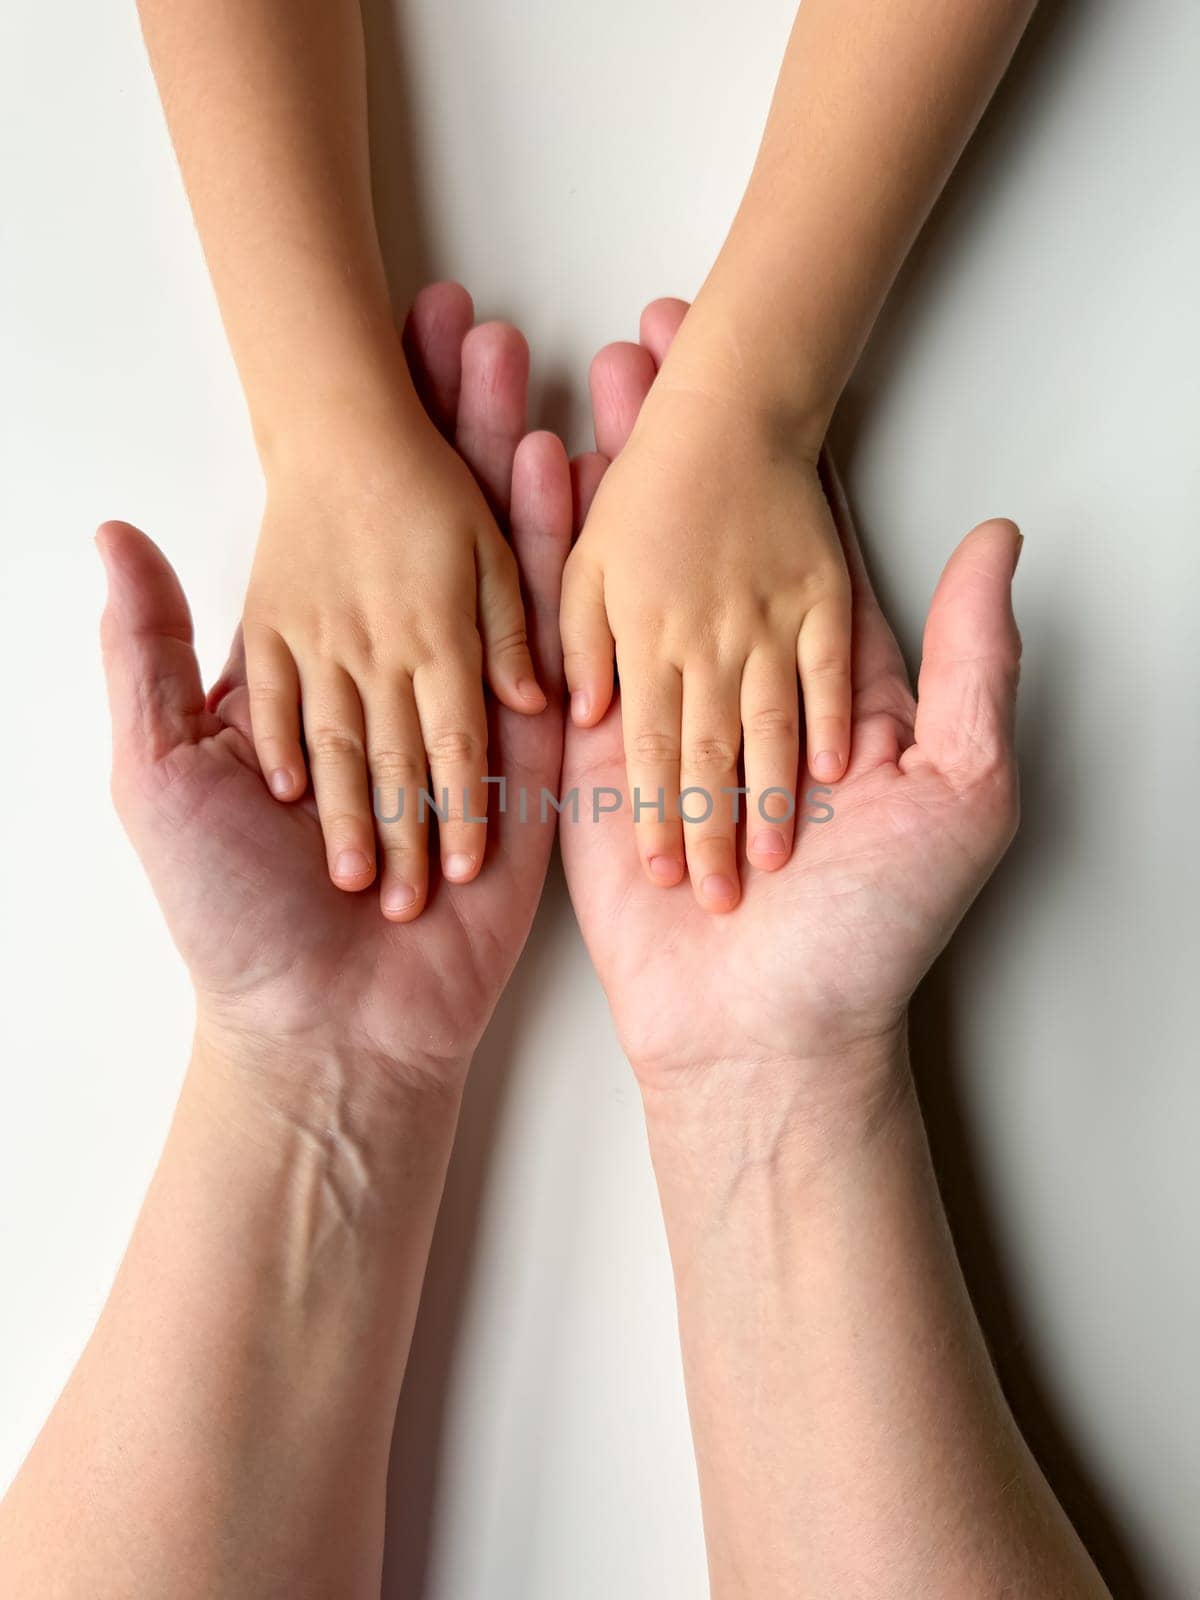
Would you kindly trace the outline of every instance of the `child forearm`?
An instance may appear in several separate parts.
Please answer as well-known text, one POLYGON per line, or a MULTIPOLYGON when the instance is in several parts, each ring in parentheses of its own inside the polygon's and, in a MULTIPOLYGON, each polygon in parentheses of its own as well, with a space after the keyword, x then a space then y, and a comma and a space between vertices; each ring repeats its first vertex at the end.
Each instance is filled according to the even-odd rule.
POLYGON ((1033 11, 1035 0, 804 0, 794 25, 756 164, 733 227, 666 366, 670 381, 731 387, 795 423, 816 446, 903 259, 987 104, 1033 11))
POLYGON ((146 42, 261 450, 265 455, 347 418, 376 416, 390 425, 414 400, 390 306, 371 198, 363 34, 358 0, 138 0, 146 42))

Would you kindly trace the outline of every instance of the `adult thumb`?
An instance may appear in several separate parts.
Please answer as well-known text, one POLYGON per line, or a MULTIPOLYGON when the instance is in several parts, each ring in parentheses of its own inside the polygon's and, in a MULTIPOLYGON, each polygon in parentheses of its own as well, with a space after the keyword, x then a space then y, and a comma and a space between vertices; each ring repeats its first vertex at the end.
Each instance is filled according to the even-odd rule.
POLYGON ((965 537, 946 565, 932 600, 925 629, 915 724, 915 756, 934 765, 955 787, 967 788, 994 775, 1015 782, 1014 736, 1021 644, 1012 608, 1011 588, 1023 537, 1013 522, 998 518, 981 524, 965 537))
POLYGON ((195 741, 207 729, 205 699, 194 649, 190 611, 178 578, 161 551, 146 535, 126 523, 108 522, 100 528, 95 539, 108 576, 108 596, 101 623, 101 638, 113 729, 115 766, 152 764, 182 743, 195 741))

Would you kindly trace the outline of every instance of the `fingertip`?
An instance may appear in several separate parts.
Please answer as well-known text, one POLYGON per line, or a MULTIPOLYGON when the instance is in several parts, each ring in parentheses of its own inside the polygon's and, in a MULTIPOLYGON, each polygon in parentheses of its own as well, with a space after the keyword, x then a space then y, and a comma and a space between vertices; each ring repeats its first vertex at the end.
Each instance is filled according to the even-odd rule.
POLYGON ((577 727, 584 728, 588 726, 592 716, 592 699, 585 689, 578 689, 571 692, 570 699, 570 713, 572 721, 577 727))
POLYGON ((809 767, 812 774, 819 782, 829 784, 838 782, 844 775, 847 763, 846 755, 843 750, 823 748, 810 756, 809 767))
POLYGON ((519 554, 522 541, 527 535, 541 536, 564 546, 570 541, 573 501, 571 470, 564 445, 557 435, 546 429, 528 434, 519 441, 513 461, 510 524, 513 543, 519 554))
POLYGON ((425 908, 426 900, 422 886, 400 881, 392 881, 385 884, 381 892, 380 902, 382 914, 387 921, 396 924, 408 923, 419 917, 425 908))
POLYGON ((481 862, 479 856, 463 851, 452 851, 442 858, 442 872, 449 882, 460 885, 471 882, 477 877, 480 870, 481 862))
POLYGON ((644 868, 651 883, 660 888, 670 888, 678 886, 684 877, 685 863, 681 858, 666 854, 658 854, 650 857, 644 861, 644 868))
POLYGON ((649 351, 657 365, 661 365, 680 327, 689 308, 687 301, 674 297, 663 297, 650 302, 644 310, 639 323, 639 338, 642 345, 649 351))
POLYGON ((474 302, 468 290, 456 280, 443 280, 420 288, 413 300, 410 315, 418 323, 439 323, 452 322, 456 325, 465 324, 468 329, 473 325, 475 317, 474 302))
POLYGON ((736 908, 740 898, 740 889, 736 875, 728 875, 722 871, 705 874, 697 887, 697 899, 704 909, 718 915, 726 914, 736 908))
POLYGON ((571 688, 569 705, 572 723, 579 728, 590 728, 602 721, 612 704, 613 692, 611 681, 606 681, 599 672, 596 677, 571 688))
POLYGON ((329 865, 330 877, 335 886, 347 892, 360 892, 373 882, 375 875, 375 863, 363 850, 355 848, 343 848, 333 857, 329 865))
POLYGON ((786 865, 790 855, 789 839, 782 830, 774 828, 760 828, 747 843, 747 860, 759 871, 774 872, 786 865))
POLYGON ((514 324, 498 319, 477 324, 470 329, 463 340, 463 359, 491 366, 504 365, 506 369, 515 368, 527 375, 530 364, 530 348, 524 335, 514 324))
POLYGON ((589 372, 589 392, 592 400, 596 448, 611 460, 618 454, 628 438, 657 374, 654 358, 643 345, 627 341, 618 341, 602 348, 593 359, 589 372))
POLYGON ((1006 517, 992 517, 984 520, 973 528, 964 541, 979 548, 984 547, 999 561, 1007 561, 1014 572, 1025 537, 1016 522, 1006 517))
POLYGON ((534 678, 526 677, 513 682, 505 682, 502 686, 492 682, 493 693, 510 710, 523 715, 536 716, 546 709, 548 702, 546 695, 534 678))
POLYGON ((519 474, 527 477, 544 492, 547 480, 556 482, 569 471, 566 449, 560 437, 550 429, 537 429, 529 432, 519 441, 514 458, 514 478, 519 474))
POLYGON ((305 791, 306 781, 292 765, 281 765, 274 768, 269 774, 268 785, 273 796, 284 803, 292 802, 300 798, 305 791))

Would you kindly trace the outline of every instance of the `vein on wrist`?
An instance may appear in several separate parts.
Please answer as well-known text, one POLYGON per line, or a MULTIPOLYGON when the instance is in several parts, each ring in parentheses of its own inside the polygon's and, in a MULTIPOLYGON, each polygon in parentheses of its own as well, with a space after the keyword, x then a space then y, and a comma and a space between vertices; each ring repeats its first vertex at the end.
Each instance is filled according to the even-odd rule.
POLYGON ((439 1082, 405 1069, 402 1063, 332 1046, 300 1050, 199 1033, 180 1102, 180 1117, 197 1129, 196 1147, 216 1154, 222 1173, 255 1173, 309 1207, 314 1228, 390 1227, 395 1214, 403 1215, 418 1190, 439 1191, 459 1111, 462 1077, 456 1073, 439 1082))
POLYGON ((722 1062, 695 1068, 681 1076, 657 1076, 641 1085, 651 1151, 662 1182, 713 1187, 744 1183, 751 1172, 773 1181, 804 1182, 868 1148, 913 1092, 903 1028, 894 1033, 819 1056, 722 1062))

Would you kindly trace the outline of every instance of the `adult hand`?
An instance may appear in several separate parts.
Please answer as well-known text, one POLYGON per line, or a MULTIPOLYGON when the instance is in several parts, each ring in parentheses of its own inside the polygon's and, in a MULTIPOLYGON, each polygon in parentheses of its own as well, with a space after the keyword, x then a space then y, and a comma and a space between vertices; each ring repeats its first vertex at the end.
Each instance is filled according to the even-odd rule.
MULTIPOLYGON (((320 822, 311 795, 292 808, 273 801, 255 756, 240 640, 218 683, 206 698, 193 648, 190 616, 180 584, 157 546, 131 526, 110 522, 98 534, 110 584, 102 631, 114 730, 113 791, 118 810, 150 878, 197 989, 200 1031, 269 1046, 285 1062, 303 1053, 369 1060, 439 1085, 458 1084, 526 937, 540 895, 554 830, 533 807, 528 821, 493 814, 484 870, 468 888, 433 878, 427 913, 411 926, 385 922, 374 894, 346 895, 328 879, 320 822)), ((561 442, 546 433, 523 438, 528 360, 516 329, 492 323, 464 333, 454 322, 463 291, 439 284, 418 297, 407 342, 419 387, 437 423, 455 432, 468 465, 487 482, 506 513, 529 604, 533 650, 541 682, 554 686, 561 672, 555 611, 571 514, 561 442)), ((533 718, 492 704, 489 740, 494 772, 515 786, 555 788, 560 773, 561 723, 557 707, 533 718)))
MULTIPOLYGON (((626 797, 622 811, 593 819, 585 804, 576 823, 565 813, 561 845, 572 899, 625 1049, 646 1088, 706 1079, 724 1092, 761 1070, 784 1084, 788 1095, 854 1082, 853 1063, 891 1058, 875 1046, 901 1029, 909 997, 1012 839, 1019 807, 1012 735, 1020 648, 1009 593, 1021 536, 1009 521, 988 521, 966 536, 942 575, 927 619, 918 697, 912 696, 899 651, 872 591, 841 490, 827 473, 830 499, 853 585, 852 757, 843 781, 819 799, 833 809, 831 821, 798 821, 795 852, 778 872, 749 872, 742 906, 728 917, 708 917, 686 890, 661 891, 646 881, 630 826, 619 708, 593 729, 568 728, 563 789, 611 787, 626 797)), ((686 308, 678 301, 659 301, 643 318, 643 345, 611 345, 598 357, 593 376, 597 439, 605 451, 575 463, 579 498, 584 507, 631 425, 686 308)), ((780 740, 794 749, 797 730, 776 717, 780 740)), ((772 826, 752 810, 744 825, 750 833, 772 826)))

